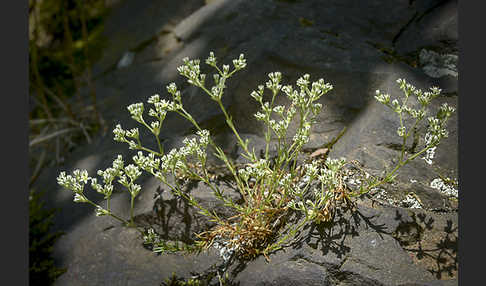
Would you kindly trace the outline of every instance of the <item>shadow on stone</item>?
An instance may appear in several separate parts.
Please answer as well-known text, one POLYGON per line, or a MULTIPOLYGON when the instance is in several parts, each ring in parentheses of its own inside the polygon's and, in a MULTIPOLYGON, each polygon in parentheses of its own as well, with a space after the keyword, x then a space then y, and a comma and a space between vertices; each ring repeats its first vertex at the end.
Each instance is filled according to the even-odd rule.
POLYGON ((457 240, 458 236, 458 230, 457 221, 455 222, 450 218, 440 218, 438 220, 432 216, 422 212, 411 213, 411 220, 403 221, 397 212, 397 218, 400 222, 393 236, 400 244, 411 256, 415 263, 422 265, 432 274, 438 279, 447 279, 456 276, 458 269, 457 250, 458 244, 457 240))

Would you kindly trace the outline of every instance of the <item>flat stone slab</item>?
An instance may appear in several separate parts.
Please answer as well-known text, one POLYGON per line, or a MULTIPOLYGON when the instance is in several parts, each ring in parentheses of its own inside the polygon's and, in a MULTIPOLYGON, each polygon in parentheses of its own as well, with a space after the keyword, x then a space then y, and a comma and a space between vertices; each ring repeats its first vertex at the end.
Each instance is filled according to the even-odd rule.
MULTIPOLYGON (((92 207, 72 203, 72 193, 57 186, 56 178, 60 171, 82 168, 94 175, 97 169, 106 169, 119 153, 128 161, 135 153, 125 145, 112 140, 111 129, 120 122, 125 129, 136 127, 125 108, 128 104, 145 101, 155 93, 168 97, 164 86, 173 81, 181 87, 184 103, 190 113, 207 128, 213 128, 218 141, 237 161, 240 153, 231 134, 221 121, 222 116, 217 106, 199 90, 188 86, 176 71, 184 57, 205 59, 212 50, 220 63, 229 63, 244 52, 248 67, 229 80, 223 103, 229 110, 239 131, 252 140, 256 150, 263 148, 263 127, 253 119, 257 106, 249 95, 252 90, 266 81, 268 72, 282 71, 284 84, 294 84, 297 78, 308 72, 314 81, 322 77, 335 88, 319 100, 324 107, 314 128, 307 148, 312 151, 330 142, 346 127, 346 131, 330 151, 329 156, 360 160, 370 172, 392 166, 398 152, 392 147, 398 143, 396 133, 397 120, 372 99, 377 88, 396 96, 400 95, 395 80, 402 77, 423 90, 437 84, 446 94, 437 101, 457 106, 457 77, 450 75, 432 77, 425 72, 418 58, 421 49, 444 38, 452 40, 433 51, 455 55, 456 6, 454 1, 397 1, 317 1, 255 0, 183 1, 164 2, 124 0, 112 13, 105 28, 109 41, 103 57, 94 67, 95 82, 100 110, 109 125, 108 133, 93 139, 93 144, 80 147, 71 154, 63 166, 44 170, 35 185, 47 193, 46 206, 58 208, 54 229, 67 232, 55 246, 54 253, 57 265, 68 268, 55 285, 158 285, 174 272, 181 277, 191 277, 191 272, 207 272, 211 265, 222 262, 217 254, 210 252, 200 256, 156 255, 144 248, 137 231, 121 227, 108 218, 95 217, 92 207), (131 63, 117 69, 117 65, 126 53, 131 53, 131 63), (428 37, 414 37, 419 29, 428 37)), ((457 208, 449 198, 429 186, 437 174, 422 161, 416 160, 397 177, 399 185, 387 187, 387 194, 401 200, 406 192, 414 192, 423 202, 423 210, 409 210, 381 202, 360 202, 360 211, 370 218, 355 222, 356 217, 345 215, 330 228, 306 229, 303 240, 270 256, 270 264, 260 257, 254 261, 232 266, 233 282, 243 285, 396 285, 457 285, 457 260, 444 260, 431 250, 436 241, 453 254, 457 229, 457 208), (428 255, 420 251, 421 245, 427 245, 428 255), (418 212, 426 212, 425 221, 421 220, 418 212), (429 230, 429 217, 434 222, 429 230), (446 209, 441 213, 432 209, 446 209), (366 220, 373 221, 372 228, 366 220)), ((144 222, 161 218, 155 198, 161 182, 144 175, 139 181, 143 188, 135 204, 135 215, 144 222)), ((450 177, 457 176, 457 118, 455 114, 451 120, 449 137, 437 149, 436 165, 450 177)), ((205 225, 188 225, 186 213, 175 204, 171 220, 167 219, 172 206, 168 201, 164 214, 166 234, 175 233, 172 239, 190 239, 192 233, 205 225)), ((183 136, 191 133, 191 124, 169 113, 160 136, 166 150, 179 146, 183 136)), ((118 213, 129 214, 129 194, 123 191, 116 191, 111 204, 118 213)), ((209 204, 214 203, 203 186, 199 186, 192 191, 209 204)), ((142 136, 143 145, 155 146, 154 140, 142 136)), ((201 69, 210 75, 211 71, 203 63, 201 69)), ((277 104, 288 104, 282 97, 277 99, 277 104)), ((86 191, 98 203, 101 198, 86 191)))

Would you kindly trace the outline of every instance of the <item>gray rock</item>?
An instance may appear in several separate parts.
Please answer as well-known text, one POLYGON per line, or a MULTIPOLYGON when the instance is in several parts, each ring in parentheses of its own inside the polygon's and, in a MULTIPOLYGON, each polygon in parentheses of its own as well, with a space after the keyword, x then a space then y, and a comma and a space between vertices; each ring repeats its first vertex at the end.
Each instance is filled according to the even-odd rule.
MULTIPOLYGON (((360 205, 357 211, 350 213, 349 211, 339 212, 333 223, 323 226, 313 225, 309 228, 303 230, 299 238, 283 251, 278 251, 270 255, 270 261, 266 262, 264 258, 260 257, 253 261, 236 263, 230 270, 241 285, 419 285, 425 285, 434 279, 430 270, 422 268, 413 262, 410 256, 402 247, 405 235, 413 232, 411 227, 418 221, 421 225, 425 221, 424 229, 431 231, 441 232, 442 222, 432 220, 436 215, 429 213, 416 214, 400 208, 388 208, 377 210, 360 205)), ((446 282, 437 281, 435 285, 450 285, 446 282)))
POLYGON ((131 52, 125 52, 122 57, 119 61, 117 65, 117 68, 123 68, 128 66, 131 65, 135 56, 135 53, 131 52))
POLYGON ((203 0, 191 1, 180 3, 177 1, 170 1, 162 3, 157 1, 144 0, 136 1, 128 1, 126 0, 116 4, 104 24, 103 34, 106 38, 105 46, 103 49, 103 55, 100 60, 94 64, 93 73, 95 77, 101 76, 115 67, 117 62, 126 51, 136 51, 142 46, 146 46, 154 37, 166 29, 172 27, 172 23, 177 23, 205 4, 203 0))
POLYGON ((458 280, 454 279, 455 280, 435 280, 429 281, 425 283, 412 283, 400 284, 399 286, 441 286, 454 286, 458 285, 458 280))
MULTIPOLYGON (((399 123, 399 119, 396 114, 381 104, 373 100, 348 127, 347 131, 336 144, 330 153, 329 157, 345 157, 349 160, 359 160, 371 174, 381 175, 384 170, 391 170, 396 166, 401 150, 401 138, 396 134, 399 123)), ((448 123, 449 136, 436 148, 436 155, 432 168, 421 159, 417 158, 398 171, 396 181, 400 187, 388 190, 403 199, 404 190, 415 192, 429 208, 439 208, 444 206, 444 197, 436 190, 430 188, 430 183, 440 175, 457 179, 458 170, 457 127, 457 111, 451 118, 448 123), (421 185, 411 185, 410 180, 415 180, 421 185)), ((393 99, 401 97, 402 93, 391 79, 395 77, 403 77, 423 90, 436 84, 432 81, 418 76, 417 71, 410 70, 405 74, 402 69, 399 75, 390 69, 389 74, 390 80, 382 86, 377 86, 377 88, 390 94, 393 99)), ((433 110, 443 103, 447 103, 452 106, 457 107, 457 98, 441 96, 432 105, 433 110)))
POLYGON ((411 281, 413 276, 413 281, 425 281, 433 279, 432 275, 424 270, 419 270, 412 262, 409 256, 405 254, 397 241, 390 236, 385 235, 374 232, 361 232, 359 236, 354 238, 350 245, 351 250, 345 261, 338 271, 345 273, 351 273, 356 277, 364 277, 363 283, 355 283, 365 285, 375 279, 377 285, 391 285, 403 283, 411 281))
POLYGON ((458 68, 457 66, 458 56, 451 54, 446 54, 442 55, 438 54, 433 51, 429 51, 425 49, 421 49, 419 56, 419 60, 425 73, 431 77, 438 78, 447 75, 458 77, 458 68))
POLYGON ((410 22, 400 35, 395 40, 395 46, 398 52, 403 54, 419 52, 421 48, 428 47, 433 47, 448 53, 457 53, 458 48, 457 43, 458 39, 457 12, 458 0, 446 0, 444 1, 413 1, 413 5, 417 5, 417 13, 411 18, 410 22))
POLYGON ((143 247, 140 235, 136 230, 122 227, 115 227, 104 231, 100 230, 89 235, 85 232, 75 239, 71 237, 61 239, 57 247, 63 249, 63 253, 68 255, 62 257, 64 264, 70 270, 56 280, 55 285, 150 285, 158 285, 174 273, 178 276, 191 277, 191 271, 203 271, 217 260, 217 255, 213 252, 206 252, 197 256, 193 255, 187 255, 171 254, 160 256, 143 247))
MULTIPOLYGON (((313 81, 322 77, 336 87, 320 100, 324 107, 307 148, 317 148, 329 142, 347 126, 347 131, 331 150, 330 156, 357 159, 368 169, 377 172, 392 165, 397 153, 393 146, 400 143, 396 135, 397 119, 373 100, 374 90, 380 89, 395 95, 399 94, 394 80, 403 78, 423 89, 436 84, 448 95, 437 100, 457 106, 457 78, 448 75, 438 78, 429 77, 418 67, 414 68, 401 62, 387 63, 376 44, 395 47, 404 53, 425 46, 419 36, 413 37, 413 29, 431 28, 425 20, 444 8, 454 17, 456 6, 443 5, 427 13, 439 1, 333 1, 221 0, 204 6, 204 1, 172 1, 165 3, 126 0, 116 6, 107 21, 104 32, 109 38, 101 60, 93 69, 100 110, 108 123, 110 132, 94 139, 91 145, 81 146, 70 155, 64 166, 44 170, 35 185, 48 191, 47 206, 61 209, 54 221, 56 230, 67 231, 54 250, 57 263, 68 270, 55 285, 157 285, 175 271, 179 276, 190 277, 191 271, 207 272, 211 265, 220 262, 220 258, 212 252, 198 257, 174 255, 155 256, 143 248, 138 234, 131 229, 122 228, 110 218, 97 218, 90 206, 73 204, 71 193, 58 187, 55 179, 61 170, 86 169, 92 174, 109 166, 118 153, 128 160, 134 153, 124 144, 113 142, 111 130, 118 122, 125 128, 135 127, 126 110, 127 104, 144 101, 155 92, 166 98, 165 84, 175 82, 181 87, 184 104, 198 122, 214 131, 217 140, 238 162, 242 162, 233 135, 219 121, 223 118, 217 106, 199 90, 187 86, 176 70, 184 57, 205 59, 210 51, 214 51, 220 63, 226 63, 244 52, 249 66, 229 80, 223 103, 229 110, 239 131, 252 140, 256 150, 264 148, 263 127, 252 118, 256 105, 249 95, 252 90, 266 81, 268 72, 282 71, 286 85, 307 72, 313 81), (132 64, 122 69, 115 69, 117 62, 127 50, 136 53, 132 64), (425 15, 415 24, 417 13, 425 15)), ((232 266, 233 279, 243 285, 294 285, 300 283, 306 285, 422 285, 435 279, 447 279, 446 274, 438 277, 439 270, 412 260, 406 246, 417 242, 417 233, 427 230, 426 225, 404 209, 382 206, 375 210, 370 204, 354 216, 349 214, 337 219, 332 226, 307 228, 295 244, 271 255, 269 265, 262 258, 232 266), (397 230, 411 229, 409 234, 397 230)), ((160 182, 145 175, 139 181, 144 188, 135 204, 136 219, 143 224, 158 223, 158 230, 169 239, 191 241, 193 232, 209 226, 206 221, 169 196, 155 200, 160 182)), ((399 185, 387 190, 403 196, 404 190, 416 192, 428 209, 443 207, 446 198, 428 185, 437 175, 420 159, 400 171, 399 185)), ((453 178, 457 173, 457 116, 450 121, 450 136, 437 150, 436 164, 453 178)), ((168 114, 161 135, 165 150, 180 146, 181 137, 192 133, 191 124, 172 114, 168 114)), ((129 214, 129 197, 126 192, 115 192, 111 204, 118 213, 129 214)), ((200 184, 192 190, 202 202, 215 207, 220 207, 200 184)), ((454 39, 455 27, 452 22, 440 28, 454 39)), ((142 134, 143 146, 155 147, 154 140, 142 134)), ((454 274, 455 263, 442 265, 454 274)), ((452 220, 457 219, 457 213, 446 213, 452 220)), ((426 213, 438 222, 441 216, 426 213)), ((101 198, 89 193, 94 200, 100 202, 101 198)), ((279 97, 277 103, 286 103, 285 98, 279 97)), ((448 236, 438 230, 436 237, 448 236)), ((213 73, 203 64, 204 73, 213 73)), ((432 227, 439 230, 445 222, 432 227)))

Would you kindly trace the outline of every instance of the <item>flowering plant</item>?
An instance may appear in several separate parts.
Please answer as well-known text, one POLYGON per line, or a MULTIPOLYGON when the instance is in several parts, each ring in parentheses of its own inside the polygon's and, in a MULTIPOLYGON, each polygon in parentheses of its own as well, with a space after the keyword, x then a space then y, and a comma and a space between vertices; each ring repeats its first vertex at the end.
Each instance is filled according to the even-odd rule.
MULTIPOLYGON (((216 56, 211 52, 205 62, 217 71, 212 75, 213 85, 208 88, 205 74, 200 71, 200 60, 183 59, 183 65, 177 69, 188 83, 199 88, 218 104, 228 125, 242 150, 246 163, 243 167, 238 167, 213 140, 209 131, 202 128, 184 108, 180 91, 174 82, 166 87, 173 100, 162 99, 157 94, 150 97, 147 102, 151 106, 147 114, 154 119, 149 124, 144 117, 145 105, 137 102, 127 107, 131 117, 150 131, 156 138, 159 150, 152 150, 142 146, 138 128, 126 130, 119 125, 113 131, 115 141, 127 143, 130 149, 139 150, 133 158, 134 164, 125 165, 122 156, 118 155, 111 168, 97 172, 103 179, 103 185, 98 183, 97 179, 89 177, 87 170, 74 170, 71 176, 61 171, 57 183, 74 192, 74 201, 89 203, 95 207, 97 216, 108 215, 130 226, 134 226, 133 215, 133 203, 141 188, 135 181, 144 170, 164 183, 175 196, 185 200, 202 214, 216 223, 214 227, 196 235, 199 239, 195 245, 182 247, 186 250, 200 250, 213 246, 219 249, 226 262, 235 254, 241 257, 253 257, 260 254, 265 255, 280 248, 308 222, 318 223, 332 220, 336 208, 343 202, 349 203, 351 198, 364 194, 384 183, 391 181, 398 169, 420 155, 425 154, 424 159, 429 163, 439 142, 448 135, 444 126, 454 109, 446 105, 442 106, 436 116, 427 118, 429 124, 422 149, 407 156, 406 144, 409 137, 413 136, 414 146, 418 144, 420 122, 426 117, 429 103, 440 94, 439 88, 432 88, 430 92, 422 92, 401 79, 397 81, 405 95, 401 105, 397 99, 390 101, 390 96, 377 91, 375 98, 398 114, 400 119, 400 125, 396 133, 404 140, 398 165, 381 180, 372 178, 362 183, 358 191, 352 191, 347 187, 343 170, 347 163, 345 159, 318 159, 298 165, 298 157, 303 151, 303 146, 309 141, 311 128, 323 106, 317 101, 334 87, 322 79, 312 82, 308 73, 297 80, 296 87, 282 84, 281 72, 270 72, 268 81, 251 92, 251 96, 261 107, 254 115, 257 120, 265 124, 265 151, 258 157, 254 149, 250 149, 249 140, 242 139, 222 102, 227 80, 247 65, 243 54, 233 61, 233 69, 228 65, 218 66, 216 56), (159 138, 163 122, 168 112, 174 112, 186 119, 197 129, 196 136, 184 139, 182 147, 165 152, 159 138), (208 185, 215 197, 238 214, 230 218, 223 218, 204 206, 183 188, 183 182, 188 180, 200 181, 208 185), (244 203, 237 203, 225 194, 209 175, 207 163, 207 152, 210 148, 228 170, 244 203), (130 219, 124 219, 110 211, 110 197, 113 191, 115 178, 131 195, 130 219), (99 205, 88 199, 83 190, 89 180, 93 189, 106 198, 106 206, 99 205), (297 224, 285 224, 286 219, 293 213, 301 214, 303 219, 297 224), (290 102, 289 106, 275 105, 275 99, 282 92, 290 102), (411 95, 415 96, 421 107, 417 110, 408 105, 411 95), (415 120, 412 127, 405 126, 404 116, 409 116, 415 120), (289 134, 289 127, 292 121, 298 126, 293 134, 289 134), (275 148, 274 157, 270 157, 270 148, 275 148), (264 95, 266 89, 270 92, 270 97, 264 95)), ((182 248, 164 241, 151 229, 140 230, 146 243, 154 244, 154 251, 177 250, 182 248)))

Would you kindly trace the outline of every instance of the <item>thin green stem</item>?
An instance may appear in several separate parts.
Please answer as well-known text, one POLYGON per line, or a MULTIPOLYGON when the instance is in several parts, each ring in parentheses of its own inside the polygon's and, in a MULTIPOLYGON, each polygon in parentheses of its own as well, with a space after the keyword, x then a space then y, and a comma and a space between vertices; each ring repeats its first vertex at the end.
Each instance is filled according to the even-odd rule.
POLYGON ((265 159, 268 160, 269 144, 270 146, 271 136, 271 127, 269 123, 270 118, 272 111, 273 106, 275 98, 278 92, 277 88, 276 90, 272 90, 273 96, 272 94, 272 99, 269 106, 270 111, 268 112, 266 120, 267 126, 266 143, 265 155, 265 159))
MULTIPOLYGON (((163 147, 161 144, 159 137, 154 131, 145 121, 143 118, 144 117, 141 117, 141 121, 140 123, 146 127, 152 133, 156 139, 158 145, 159 151, 159 153, 154 152, 156 151, 150 151, 153 153, 160 156, 163 155, 164 151, 163 152, 163 147)), ((137 138, 137 139, 139 143, 140 147, 146 149, 146 151, 149 150, 149 149, 142 147, 139 138, 137 138)), ((162 126, 162 122, 159 117, 160 128, 162 126)))
MULTIPOLYGON (((242 184, 240 179, 236 172, 235 168, 234 167, 228 159, 226 155, 221 148, 218 147, 212 139, 213 138, 209 138, 209 143, 215 150, 219 157, 226 165, 232 174, 236 181, 239 188, 241 189, 243 188, 243 184, 242 184)), ((185 118, 195 126, 198 131, 202 131, 202 129, 192 117, 185 109, 181 107, 181 112, 177 111, 178 114, 185 118)))
MULTIPOLYGON (((254 154, 253 154, 248 150, 247 145, 242 139, 239 134, 235 128, 231 118, 226 110, 223 105, 219 95, 217 96, 212 94, 212 92, 207 89, 202 83, 198 81, 197 86, 199 87, 206 93, 210 96, 210 98, 217 102, 225 117, 227 125, 228 125, 237 138, 238 142, 238 144, 242 147, 249 157, 254 158, 254 154)), ((227 76, 223 76, 221 71, 215 65, 215 68, 219 71, 222 76, 223 77, 219 80, 224 80, 234 73, 236 71, 235 70, 227 76)), ((222 93, 222 88, 221 91, 222 93)))
POLYGON ((142 146, 140 141, 139 138, 135 138, 137 139, 138 146, 136 147, 140 150, 142 150, 153 154, 158 156, 162 156, 165 154, 157 152, 142 146))
POLYGON ((400 168, 417 157, 418 156, 425 152, 429 149, 435 146, 431 145, 430 146, 426 146, 425 148, 411 156, 404 161, 399 161, 399 162, 394 169, 387 174, 384 179, 367 187, 361 194, 367 193, 372 189, 388 181, 396 172, 400 168))
POLYGON ((203 182, 210 187, 214 194, 220 199, 227 205, 239 211, 243 211, 243 209, 237 205, 230 199, 224 197, 222 191, 209 181, 208 176, 207 178, 207 174, 205 171, 205 177, 203 177, 189 169, 187 171, 194 177, 203 182))
MULTIPOLYGON (((406 143, 408 135, 407 133, 405 134, 403 134, 402 144, 401 153, 399 161, 400 163, 403 160, 405 152, 406 143)), ((402 128, 404 128, 402 113, 403 113, 403 109, 399 114, 400 126, 402 128)))
POLYGON ((136 225, 134 223, 134 200, 135 196, 131 195, 130 210, 130 222, 131 226, 132 226, 136 225))
POLYGON ((160 154, 164 154, 163 146, 162 145, 159 139, 159 136, 158 136, 154 134, 155 137, 159 148, 159 152, 160 154))
MULTIPOLYGON (((108 210, 108 215, 114 218, 122 223, 127 226, 133 227, 143 235, 145 233, 136 227, 135 226, 135 224, 132 224, 126 220, 120 217, 108 210)), ((87 202, 96 208, 103 208, 90 200, 87 200, 87 202)))
POLYGON ((237 139, 239 144, 243 149, 248 156, 250 157, 254 157, 252 153, 248 150, 248 147, 242 139, 234 126, 232 119, 227 112, 223 105, 221 100, 219 99, 218 98, 217 102, 220 108, 223 112, 226 119, 227 124, 233 132, 235 135, 237 139))

